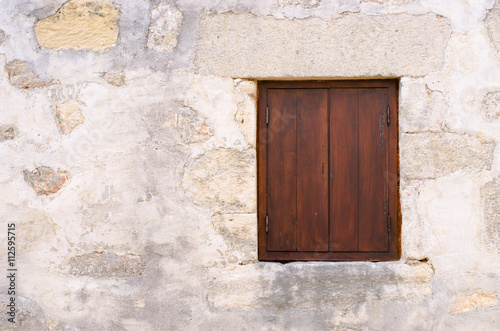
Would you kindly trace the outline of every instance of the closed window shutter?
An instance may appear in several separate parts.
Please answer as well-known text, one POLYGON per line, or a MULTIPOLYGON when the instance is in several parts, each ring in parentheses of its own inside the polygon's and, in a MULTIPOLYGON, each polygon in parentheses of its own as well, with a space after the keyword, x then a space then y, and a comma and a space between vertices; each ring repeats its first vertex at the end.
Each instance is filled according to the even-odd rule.
POLYGON ((279 83, 261 89, 260 100, 259 119, 259 138, 259 255, 261 260, 381 260, 396 259, 398 252, 398 243, 395 226, 390 224, 390 213, 397 214, 397 132, 394 123, 390 127, 389 108, 392 99, 396 96, 395 81, 381 81, 380 87, 376 84, 341 86, 328 83, 321 84, 279 83))

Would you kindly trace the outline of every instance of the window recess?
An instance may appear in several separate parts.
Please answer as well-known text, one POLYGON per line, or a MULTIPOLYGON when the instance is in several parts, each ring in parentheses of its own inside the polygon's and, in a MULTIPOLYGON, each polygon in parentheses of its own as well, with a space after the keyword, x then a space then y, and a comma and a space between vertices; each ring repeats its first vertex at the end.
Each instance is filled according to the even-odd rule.
POLYGON ((264 81, 259 83, 258 120, 258 225, 259 259, 263 261, 352 260, 381 261, 399 259, 399 218, 398 175, 397 80, 360 80, 356 81, 264 81))

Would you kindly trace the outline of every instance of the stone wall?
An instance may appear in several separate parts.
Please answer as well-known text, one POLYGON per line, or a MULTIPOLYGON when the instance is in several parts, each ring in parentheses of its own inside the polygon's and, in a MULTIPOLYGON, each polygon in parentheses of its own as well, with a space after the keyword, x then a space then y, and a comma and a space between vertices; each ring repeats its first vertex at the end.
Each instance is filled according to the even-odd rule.
MULTIPOLYGON (((495 330, 500 324, 500 4, 492 0, 264 0, 260 1, 240 0, 14 0, 3 2, 0 14, 0 214, 5 229, 0 232, 1 242, 7 243, 7 223, 17 224, 17 323, 13 326, 2 313, 1 330, 472 330, 495 330), (400 77, 399 115, 400 185, 402 224, 402 260, 380 263, 261 263, 256 257, 256 92, 258 79, 331 79, 400 77)), ((0 283, 1 308, 7 312, 8 286, 6 279, 0 283)), ((0 252, 6 270, 6 244, 0 252)))

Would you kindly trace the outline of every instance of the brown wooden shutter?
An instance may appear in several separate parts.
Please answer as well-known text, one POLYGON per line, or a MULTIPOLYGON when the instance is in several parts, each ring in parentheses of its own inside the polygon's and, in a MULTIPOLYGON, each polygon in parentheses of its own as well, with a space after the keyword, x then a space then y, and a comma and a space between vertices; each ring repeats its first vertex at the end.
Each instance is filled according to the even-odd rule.
POLYGON ((295 89, 279 89, 268 91, 268 108, 274 110, 267 114, 269 123, 268 129, 267 144, 268 160, 267 171, 269 180, 268 191, 268 218, 274 220, 268 226, 267 246, 269 251, 296 251, 297 191, 297 101, 295 89))
POLYGON ((311 82, 262 82, 259 86, 258 154, 259 172, 259 259, 264 260, 287 261, 300 260, 396 260, 399 253, 399 226, 397 221, 391 222, 391 212, 394 219, 398 220, 397 159, 397 112, 391 110, 397 109, 397 80, 383 81, 311 82))

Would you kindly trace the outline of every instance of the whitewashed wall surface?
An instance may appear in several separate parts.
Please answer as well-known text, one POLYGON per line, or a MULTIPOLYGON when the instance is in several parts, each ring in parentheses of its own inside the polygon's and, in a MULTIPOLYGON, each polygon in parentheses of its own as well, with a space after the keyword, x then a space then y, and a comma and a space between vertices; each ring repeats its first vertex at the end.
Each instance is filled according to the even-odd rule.
POLYGON ((1 232, 0 330, 479 330, 499 330, 500 317, 500 0, 3 0, 0 7, 0 206, 1 232), (399 144, 401 215, 401 260, 391 262, 300 262, 283 264, 257 261, 256 180, 256 92, 259 79, 314 79, 400 78, 399 103, 399 144), (8 225, 14 226, 15 243, 9 243, 8 225), (8 247, 15 247, 15 259, 8 264, 8 247))

